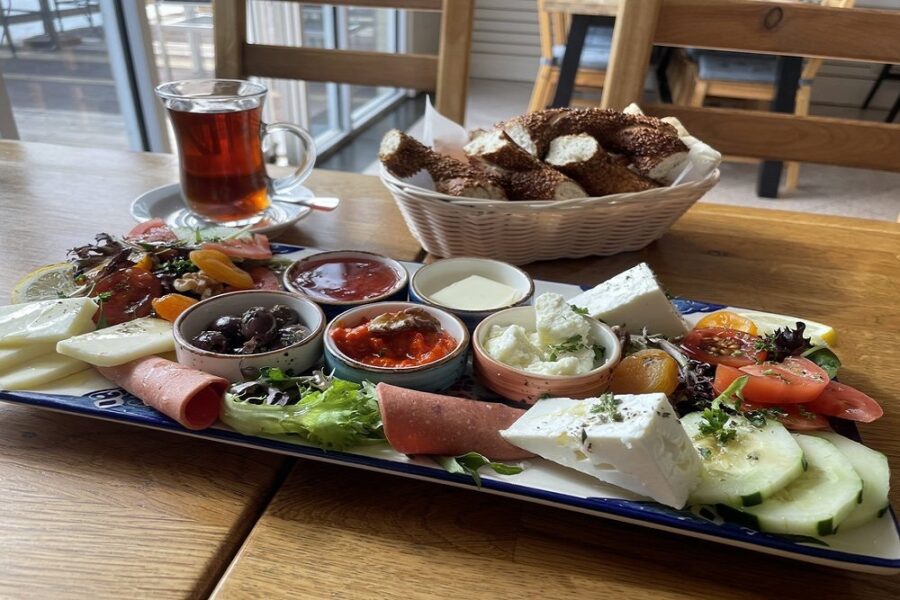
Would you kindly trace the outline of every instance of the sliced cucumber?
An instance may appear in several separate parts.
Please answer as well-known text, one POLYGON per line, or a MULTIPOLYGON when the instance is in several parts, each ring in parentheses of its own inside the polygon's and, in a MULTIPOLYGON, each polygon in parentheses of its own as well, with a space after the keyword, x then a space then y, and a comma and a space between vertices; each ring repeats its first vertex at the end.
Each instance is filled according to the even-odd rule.
POLYGON ((858 527, 878 518, 884 514, 889 506, 890 472, 887 459, 883 454, 836 433, 835 432, 810 432, 810 434, 827 440, 836 446, 839 451, 846 456, 863 482, 862 500, 840 524, 841 530, 858 527))
POLYGON ((795 439, 803 451, 809 468, 798 478, 761 504, 739 510, 723 505, 718 507, 721 515, 726 519, 730 518, 763 532, 803 535, 828 535, 836 532, 838 526, 858 504, 863 483, 850 462, 834 444, 822 438, 795 434, 795 439))
POLYGON ((744 419, 738 418, 728 422, 738 430, 733 440, 721 445, 713 437, 700 434, 701 413, 690 413, 680 420, 701 456, 701 474, 699 483, 689 498, 689 504, 724 504, 737 507, 758 504, 799 477, 805 468, 802 449, 781 423, 769 420, 763 428, 756 428, 744 419))

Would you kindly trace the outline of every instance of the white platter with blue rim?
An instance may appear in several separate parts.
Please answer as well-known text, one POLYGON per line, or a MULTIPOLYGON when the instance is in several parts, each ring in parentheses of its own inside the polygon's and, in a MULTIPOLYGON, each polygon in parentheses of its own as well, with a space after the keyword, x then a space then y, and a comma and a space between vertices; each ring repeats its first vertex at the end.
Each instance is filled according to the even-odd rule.
MULTIPOLYGON (((482 474, 480 491, 547 505, 779 556, 842 569, 883 574, 900 573, 900 530, 892 508, 880 518, 862 527, 819 538, 765 534, 736 524, 723 522, 713 514, 671 509, 585 475, 538 458, 521 462, 525 469, 518 475, 504 476, 490 472, 482 474)), ((0 391, 0 400, 30 405, 62 412, 119 422, 299 457, 345 465, 465 488, 475 488, 474 480, 466 476, 450 474, 427 457, 407 457, 385 445, 366 447, 348 452, 324 451, 285 436, 255 437, 242 435, 220 424, 204 431, 188 431, 123 390, 114 387, 93 370, 87 370, 34 391, 0 391)), ((689 323, 696 322, 703 314, 725 308, 721 305, 676 298, 674 302, 689 323)), ((583 290, 579 286, 535 280, 535 295, 552 290, 570 298, 583 290)), ((447 393, 483 397, 487 395, 470 376, 447 393)), ((319 250, 273 243, 273 251, 288 259, 298 258, 319 250)), ((839 433, 858 439, 856 428, 850 423, 840 421, 839 433)), ((416 263, 404 263, 410 274, 421 266, 416 263)))

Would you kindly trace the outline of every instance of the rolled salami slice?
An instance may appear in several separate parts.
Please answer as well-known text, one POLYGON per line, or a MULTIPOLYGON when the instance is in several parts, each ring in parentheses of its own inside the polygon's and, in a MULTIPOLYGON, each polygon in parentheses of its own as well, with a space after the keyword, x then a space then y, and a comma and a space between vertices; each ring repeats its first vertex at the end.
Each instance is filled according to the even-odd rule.
POLYGON ((229 384, 226 379, 208 374, 159 357, 151 356, 113 367, 98 367, 98 371, 109 380, 141 399, 144 403, 175 420, 188 429, 198 430, 209 427, 218 419, 222 397, 229 384))
POLYGON ((525 411, 500 404, 434 394, 397 387, 380 382, 376 388, 381 411, 385 436, 392 447, 400 453, 411 454, 456 456, 472 451, 477 452, 493 460, 516 460, 530 458, 535 455, 514 446, 502 438, 497 431, 510 427, 525 411))

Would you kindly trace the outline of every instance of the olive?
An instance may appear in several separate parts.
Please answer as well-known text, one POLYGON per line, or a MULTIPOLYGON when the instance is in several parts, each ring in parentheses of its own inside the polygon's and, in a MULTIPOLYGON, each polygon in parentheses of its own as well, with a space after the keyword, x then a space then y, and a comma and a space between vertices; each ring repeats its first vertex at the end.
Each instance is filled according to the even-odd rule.
POLYGON ((241 318, 231 315, 222 316, 215 320, 210 329, 220 332, 232 341, 239 341, 242 336, 242 323, 241 318))
POLYGON ((271 311, 276 320, 278 328, 283 328, 290 325, 293 325, 299 322, 299 316, 297 312, 288 306, 279 304, 272 307, 271 311))
POLYGON ((311 332, 309 328, 300 324, 295 324, 282 328, 278 333, 278 338, 282 345, 282 347, 291 345, 299 342, 309 336, 311 332))
POLYGON ((263 344, 267 343, 275 336, 276 330, 276 321, 272 312, 262 307, 253 307, 244 312, 241 318, 241 332, 244 338, 248 340, 254 338, 259 342, 263 344))
POLYGON ((227 353, 228 347, 228 341, 224 334, 218 331, 203 331, 191 340, 192 345, 202 350, 219 353, 227 353))

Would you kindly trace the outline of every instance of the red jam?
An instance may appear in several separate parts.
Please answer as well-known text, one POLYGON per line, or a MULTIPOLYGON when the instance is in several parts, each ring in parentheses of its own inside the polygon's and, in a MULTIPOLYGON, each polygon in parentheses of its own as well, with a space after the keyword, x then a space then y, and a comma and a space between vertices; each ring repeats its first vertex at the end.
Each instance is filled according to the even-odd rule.
POLYGON ((333 258, 300 263, 295 267, 292 283, 303 291, 314 300, 335 301, 362 301, 378 297, 390 291, 399 282, 398 274, 389 266, 379 261, 363 258, 333 258))
POLYGON ((337 327, 330 333, 339 350, 351 358, 368 365, 383 367, 411 367, 431 363, 451 353, 457 347, 457 341, 444 330, 435 331, 427 330, 407 330, 388 333, 374 333, 369 330, 368 322, 354 327, 337 327))

